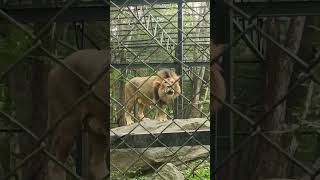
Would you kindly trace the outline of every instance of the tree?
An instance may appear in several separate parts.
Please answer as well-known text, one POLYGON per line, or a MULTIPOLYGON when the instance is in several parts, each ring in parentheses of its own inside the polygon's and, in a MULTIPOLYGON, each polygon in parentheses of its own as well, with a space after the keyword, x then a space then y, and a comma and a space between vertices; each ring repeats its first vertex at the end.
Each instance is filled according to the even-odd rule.
MULTIPOLYGON (((265 111, 267 112, 287 93, 293 71, 294 64, 291 58, 271 42, 267 40, 266 51, 266 59, 267 59, 265 79, 265 111)), ((255 170, 250 179, 255 180, 277 177, 288 177, 288 160, 277 152, 274 147, 273 147, 266 141, 263 138, 259 137, 255 148, 259 150, 254 155, 255 170)), ((295 17, 289 19, 289 26, 285 36, 284 45, 294 53, 296 54, 299 49, 303 31, 305 22, 305 17, 295 17)), ((284 102, 275 108, 270 115, 262 124, 262 130, 268 131, 279 130, 286 121, 286 117, 287 105, 285 100, 284 102)), ((270 18, 267 22, 266 26, 270 35, 277 40, 280 40, 280 23, 277 18, 270 18)), ((275 142, 283 146, 284 146, 284 139, 279 135, 272 135, 271 139, 275 142)))

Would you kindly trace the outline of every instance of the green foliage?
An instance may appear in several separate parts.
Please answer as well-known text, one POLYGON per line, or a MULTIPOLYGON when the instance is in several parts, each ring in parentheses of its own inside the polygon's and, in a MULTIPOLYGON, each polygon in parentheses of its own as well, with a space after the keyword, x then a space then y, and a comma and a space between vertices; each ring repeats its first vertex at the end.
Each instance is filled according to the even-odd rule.
POLYGON ((210 178, 210 162, 201 160, 199 160, 188 164, 191 168, 186 168, 181 170, 184 176, 185 177, 189 177, 186 179, 191 180, 209 180, 210 178), (193 170, 194 169, 191 169, 193 167, 197 167, 193 170))
POLYGON ((11 64, 12 64, 20 57, 30 44, 31 41, 29 37, 23 32, 19 30, 11 25, 7 25, 5 26, 4 27, 5 31, 5 35, 4 37, 0 37, 0 71, 4 71, 11 64))
MULTIPOLYGON (((188 167, 185 165, 178 167, 181 172, 187 180, 209 180, 210 178, 210 162, 206 160, 205 161, 201 160, 198 160, 193 162, 187 163, 188 167)), ((151 179, 149 178, 153 175, 149 174, 147 175, 139 175, 135 177, 129 178, 127 179, 132 180, 144 180, 151 179)), ((121 179, 120 176, 121 176, 120 173, 112 172, 112 176, 110 176, 114 179, 121 179)))

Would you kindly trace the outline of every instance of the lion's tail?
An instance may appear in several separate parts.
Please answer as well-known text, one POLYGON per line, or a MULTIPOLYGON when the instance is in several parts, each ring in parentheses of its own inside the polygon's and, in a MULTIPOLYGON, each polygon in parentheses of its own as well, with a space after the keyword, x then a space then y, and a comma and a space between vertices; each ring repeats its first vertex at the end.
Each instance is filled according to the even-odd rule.
MULTIPOLYGON (((214 63, 212 67, 213 75, 214 76, 211 76, 213 84, 213 94, 217 96, 220 100, 224 101, 226 97, 226 88, 225 81, 221 73, 219 72, 222 70, 221 68, 218 64, 214 63)), ((222 106, 222 105, 218 100, 214 98, 213 100, 213 104, 211 104, 211 108, 212 107, 214 112, 215 112, 219 111, 222 106)))

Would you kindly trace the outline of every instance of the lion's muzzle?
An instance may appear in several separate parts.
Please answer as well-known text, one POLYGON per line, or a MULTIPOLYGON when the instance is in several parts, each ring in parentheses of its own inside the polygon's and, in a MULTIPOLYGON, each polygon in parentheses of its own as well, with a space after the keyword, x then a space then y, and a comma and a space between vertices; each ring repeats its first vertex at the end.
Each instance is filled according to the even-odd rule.
POLYGON ((170 89, 165 93, 168 95, 173 95, 174 94, 174 90, 170 89))

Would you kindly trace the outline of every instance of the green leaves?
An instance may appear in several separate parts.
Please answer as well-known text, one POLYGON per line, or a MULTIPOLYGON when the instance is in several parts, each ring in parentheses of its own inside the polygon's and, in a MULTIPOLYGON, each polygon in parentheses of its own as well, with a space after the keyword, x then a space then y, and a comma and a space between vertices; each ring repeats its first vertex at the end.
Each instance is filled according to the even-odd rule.
POLYGON ((4 37, 0 37, 0 70, 1 72, 5 70, 12 64, 16 62, 16 61, 31 44, 31 41, 29 37, 23 32, 19 30, 11 25, 7 25, 3 28, 6 29, 3 31, 4 37))

